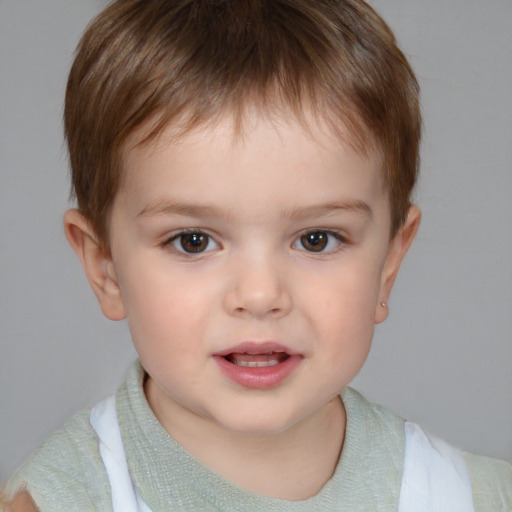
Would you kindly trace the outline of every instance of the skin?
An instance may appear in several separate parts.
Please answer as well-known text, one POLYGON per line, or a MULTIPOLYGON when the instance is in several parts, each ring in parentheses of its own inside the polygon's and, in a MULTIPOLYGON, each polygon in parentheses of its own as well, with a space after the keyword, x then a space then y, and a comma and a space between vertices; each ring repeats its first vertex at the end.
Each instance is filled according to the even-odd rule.
POLYGON ((19 492, 16 496, 12 502, 8 502, 4 501, 4 497, 2 494, 1 510, 7 512, 38 512, 37 508, 29 494, 26 492, 19 492))
POLYGON ((254 113, 242 137, 234 139, 232 122, 228 116, 214 129, 205 127, 174 141, 168 129, 154 143, 126 148, 124 177, 109 218, 110 251, 103 250, 88 222, 76 209, 65 213, 66 236, 80 259, 105 316, 113 320, 127 319, 141 363, 149 375, 145 387, 148 402, 163 427, 185 448, 206 465, 242 487, 264 495, 292 500, 303 500, 317 493, 333 474, 342 447, 347 417, 339 395, 361 368, 370 348, 375 324, 387 318, 387 302, 396 274, 419 226, 420 211, 413 205, 401 230, 390 240, 390 204, 381 181, 380 156, 376 150, 362 156, 311 120, 313 137, 294 121, 271 122, 254 113), (214 354, 244 342, 278 342, 301 359, 288 377, 271 388, 251 389, 234 382, 222 372, 214 354), (204 251, 186 253, 191 238, 183 230, 204 236, 204 251), (327 240, 327 245, 317 253, 308 242, 306 235, 327 240))

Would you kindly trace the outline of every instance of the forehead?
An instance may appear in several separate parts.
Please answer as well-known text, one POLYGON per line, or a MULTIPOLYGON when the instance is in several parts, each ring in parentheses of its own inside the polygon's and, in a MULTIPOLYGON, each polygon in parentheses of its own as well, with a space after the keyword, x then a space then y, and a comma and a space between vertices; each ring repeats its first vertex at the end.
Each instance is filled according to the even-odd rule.
POLYGON ((201 206, 202 212, 223 210, 226 217, 244 219, 259 223, 270 222, 292 211, 306 210, 310 212, 320 211, 325 205, 351 205, 356 210, 371 209, 378 203, 383 213, 387 213, 388 202, 382 186, 381 160, 380 153, 372 149, 363 154, 329 130, 326 125, 311 122, 308 127, 292 119, 255 117, 247 121, 242 132, 237 132, 233 119, 226 117, 214 125, 203 126, 178 137, 172 126, 148 143, 133 145, 125 151, 123 182, 114 202, 114 207, 121 205, 127 216, 133 219, 142 214, 170 211, 191 211, 190 206, 201 206))
MULTIPOLYGON (((199 151, 198 156, 202 153, 201 149, 211 152, 213 147, 218 156, 221 152, 225 158, 243 153, 248 153, 253 149, 264 151, 270 147, 277 151, 286 152, 287 146, 302 139, 308 148, 316 147, 320 153, 350 153, 363 159, 370 160, 382 171, 383 163, 383 155, 380 145, 366 128, 362 128, 359 124, 352 129, 338 119, 332 120, 305 107, 298 112, 275 104, 277 114, 251 105, 240 112, 222 113, 205 121, 199 121, 196 126, 185 117, 180 121, 160 127, 157 119, 150 119, 130 135, 123 147, 122 158, 123 181, 137 177, 134 173, 128 172, 133 166, 134 160, 154 158, 160 153, 172 151, 177 156, 188 153, 189 158, 194 158, 194 152, 199 151)), ((383 183, 382 172, 378 172, 378 179, 383 183)))

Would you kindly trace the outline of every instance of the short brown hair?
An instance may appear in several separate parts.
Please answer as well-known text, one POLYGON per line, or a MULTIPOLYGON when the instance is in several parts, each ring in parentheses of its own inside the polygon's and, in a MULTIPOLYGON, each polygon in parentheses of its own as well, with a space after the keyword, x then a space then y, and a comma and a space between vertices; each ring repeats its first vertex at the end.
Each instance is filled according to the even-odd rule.
POLYGON ((270 111, 283 108, 299 117, 307 104, 336 131, 347 126, 353 142, 362 150, 370 144, 376 144, 382 153, 384 182, 389 194, 392 213, 392 235, 400 227, 406 216, 418 171, 421 124, 417 81, 391 30, 372 8, 361 0, 116 0, 90 24, 80 41, 67 86, 65 108, 65 131, 69 149, 73 188, 80 210, 91 222, 101 242, 108 246, 107 217, 122 177, 122 150, 129 136, 145 122, 154 119, 148 140, 172 122, 179 122, 183 133, 230 111, 240 123, 248 104, 270 111))

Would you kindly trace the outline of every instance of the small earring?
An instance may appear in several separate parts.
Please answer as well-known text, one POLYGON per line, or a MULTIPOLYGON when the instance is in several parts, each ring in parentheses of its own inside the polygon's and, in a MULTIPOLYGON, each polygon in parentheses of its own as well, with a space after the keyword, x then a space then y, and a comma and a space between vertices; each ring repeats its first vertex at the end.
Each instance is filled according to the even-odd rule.
POLYGON ((388 308, 388 304, 387 303, 383 301, 380 305, 384 308, 388 308))

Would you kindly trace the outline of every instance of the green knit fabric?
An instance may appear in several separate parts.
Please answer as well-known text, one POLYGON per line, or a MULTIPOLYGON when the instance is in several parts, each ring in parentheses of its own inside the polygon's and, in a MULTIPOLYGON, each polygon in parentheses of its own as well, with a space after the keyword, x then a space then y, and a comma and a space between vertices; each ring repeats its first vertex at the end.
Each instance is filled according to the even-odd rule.
MULTIPOLYGON (((172 439, 158 422, 146 402, 142 387, 144 373, 137 362, 131 369, 127 379, 117 392, 116 398, 119 421, 130 472, 143 499, 155 511, 263 511, 310 512, 314 511, 385 512, 397 511, 402 474, 404 451, 403 421, 379 406, 369 403, 357 392, 348 387, 342 394, 348 420, 343 452, 333 477, 316 496, 304 501, 292 502, 257 495, 234 485, 199 462, 172 439)), ((112 511, 108 479, 99 454, 97 438, 89 422, 89 409, 79 413, 44 443, 15 474, 6 487, 8 497, 24 487, 30 493, 42 512, 59 510, 74 511, 112 511)), ((471 475, 476 512, 512 511, 512 466, 504 461, 470 455, 465 455, 471 475)))

